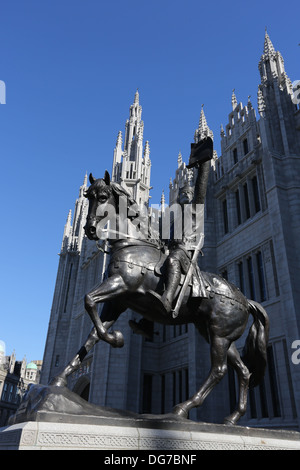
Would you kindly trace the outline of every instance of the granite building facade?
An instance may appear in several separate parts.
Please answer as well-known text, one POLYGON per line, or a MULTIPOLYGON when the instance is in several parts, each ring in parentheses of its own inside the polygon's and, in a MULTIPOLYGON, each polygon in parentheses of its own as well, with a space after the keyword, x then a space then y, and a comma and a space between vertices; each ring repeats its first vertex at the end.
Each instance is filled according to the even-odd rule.
MULTIPOLYGON (((286 72, 282 56, 274 47, 266 31, 263 53, 259 62, 260 81, 257 99, 258 117, 249 97, 247 106, 238 101, 234 92, 226 126, 221 128, 221 157, 214 153, 205 207, 205 234, 204 255, 200 260, 200 269, 221 274, 239 287, 247 296, 261 303, 269 314, 271 325, 267 372, 263 383, 249 393, 248 411, 239 423, 254 426, 300 429, 300 366, 292 358, 294 341, 300 339, 299 284, 300 254, 300 109, 294 99, 292 84, 286 72)), ((69 378, 69 387, 92 403, 140 412, 165 413, 171 411, 173 405, 194 393, 205 379, 209 368, 209 348, 192 325, 166 327, 155 323, 151 340, 134 333, 128 325, 130 319, 138 320, 138 315, 127 310, 118 320, 118 328, 124 333, 125 345, 121 350, 111 348, 108 344, 98 343, 84 361, 82 368, 69 378)), ((86 176, 76 201, 74 215, 69 213, 64 231, 42 371, 41 382, 46 383, 62 369, 83 343, 91 327, 90 321, 84 310, 83 296, 100 282, 104 274, 108 256, 84 236, 83 228, 87 211, 87 201, 83 195, 87 182, 86 176)), ((125 186, 139 203, 148 204, 151 166, 149 141, 143 144, 142 110, 137 91, 125 127, 124 147, 120 131, 113 156, 112 179, 125 186)), ((191 411, 191 419, 220 423, 234 405, 238 390, 233 374, 230 369, 227 376, 214 390, 201 408, 191 411)), ((186 182, 193 185, 195 177, 193 170, 188 170, 181 154, 179 154, 174 178, 170 182, 169 203, 175 202, 179 188, 186 182)), ((213 137, 202 108, 194 138, 196 142, 206 135, 213 137)), ((236 346, 243 348, 242 338, 236 346)), ((163 194, 161 209, 165 206, 163 194)))

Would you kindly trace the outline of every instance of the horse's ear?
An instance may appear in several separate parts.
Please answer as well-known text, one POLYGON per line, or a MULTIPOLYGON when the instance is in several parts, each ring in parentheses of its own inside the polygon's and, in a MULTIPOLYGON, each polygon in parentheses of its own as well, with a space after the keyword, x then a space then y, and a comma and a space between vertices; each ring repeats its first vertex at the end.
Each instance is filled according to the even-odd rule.
POLYGON ((97 179, 93 177, 92 173, 90 173, 89 178, 90 183, 93 184, 96 180, 97 179))
POLYGON ((106 185, 110 185, 110 176, 107 170, 106 169, 104 176, 104 180, 106 184, 106 185))

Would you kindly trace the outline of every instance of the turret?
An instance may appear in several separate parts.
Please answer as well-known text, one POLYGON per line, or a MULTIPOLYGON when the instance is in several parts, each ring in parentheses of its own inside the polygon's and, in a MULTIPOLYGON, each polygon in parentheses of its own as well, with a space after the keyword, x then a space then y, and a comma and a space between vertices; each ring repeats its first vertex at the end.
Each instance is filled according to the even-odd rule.
POLYGON ((150 178, 151 166, 149 141, 146 141, 144 148, 143 145, 144 124, 141 119, 142 113, 142 108, 139 102, 139 93, 137 89, 135 94, 134 101, 129 110, 129 117, 125 124, 125 132, 124 147, 122 150, 122 133, 119 131, 114 152, 112 175, 112 181, 120 183, 125 188, 126 188, 137 202, 143 204, 148 204, 150 187, 150 178))
POLYGON ((295 155, 299 154, 300 144, 299 132, 296 131, 296 127, 295 114, 297 109, 293 101, 293 89, 291 81, 285 70, 283 57, 279 51, 276 51, 266 30, 265 34, 264 49, 258 66, 261 78, 261 83, 258 88, 258 109, 263 122, 267 146, 279 155, 295 155))

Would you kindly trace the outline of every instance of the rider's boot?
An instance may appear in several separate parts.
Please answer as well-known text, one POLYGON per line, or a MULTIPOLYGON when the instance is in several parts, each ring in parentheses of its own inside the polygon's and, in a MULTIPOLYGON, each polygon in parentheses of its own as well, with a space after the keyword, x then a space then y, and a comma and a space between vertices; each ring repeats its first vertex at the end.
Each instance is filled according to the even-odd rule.
POLYGON ((151 297, 151 301, 155 306, 158 309, 165 315, 168 315, 172 310, 172 306, 176 291, 179 285, 181 278, 181 270, 179 261, 172 259, 168 264, 167 276, 166 283, 166 289, 162 296, 153 291, 149 291, 148 293, 151 297))

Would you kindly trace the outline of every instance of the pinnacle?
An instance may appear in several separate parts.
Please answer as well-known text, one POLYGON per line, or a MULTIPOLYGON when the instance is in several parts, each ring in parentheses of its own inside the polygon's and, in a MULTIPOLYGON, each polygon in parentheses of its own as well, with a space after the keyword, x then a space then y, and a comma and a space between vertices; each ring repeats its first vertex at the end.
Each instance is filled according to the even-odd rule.
POLYGON ((232 93, 232 97, 231 102, 232 100, 232 109, 234 110, 236 108, 238 103, 237 104, 237 99, 235 93, 235 89, 233 89, 232 93))
POLYGON ((122 145, 122 133, 120 130, 118 133, 116 144, 117 147, 121 147, 122 145))
POLYGON ((199 123, 199 127, 198 127, 200 131, 203 131, 207 129, 208 127, 206 119, 204 112, 204 108, 203 110, 204 105, 202 104, 201 112, 200 117, 199 123))
POLYGON ((138 87, 135 94, 134 103, 135 105, 136 103, 139 104, 139 96, 138 87))
POLYGON ((275 53, 275 49, 266 30, 265 33, 264 50, 264 55, 269 56, 275 53))
POLYGON ((200 116, 198 129, 195 132, 195 137, 194 135, 195 141, 196 143, 208 136, 210 136, 213 140, 213 132, 209 129, 204 112, 204 108, 203 110, 204 105, 202 103, 202 106, 200 116))
POLYGON ((181 166, 183 161, 181 151, 180 151, 178 155, 178 168, 181 166))
POLYGON ((68 213, 67 219, 67 223, 71 222, 72 212, 71 208, 68 213))

